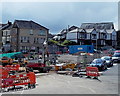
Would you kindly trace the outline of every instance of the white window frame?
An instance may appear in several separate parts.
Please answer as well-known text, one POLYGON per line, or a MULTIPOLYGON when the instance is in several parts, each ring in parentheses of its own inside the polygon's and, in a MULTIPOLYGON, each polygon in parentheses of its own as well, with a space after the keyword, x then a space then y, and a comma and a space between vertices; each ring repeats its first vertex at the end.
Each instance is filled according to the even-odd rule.
POLYGON ((29 37, 23 36, 21 36, 21 40, 22 42, 20 43, 29 43, 29 37))
POLYGON ((30 33, 30 35, 33 35, 33 30, 31 28, 30 33))
POLYGON ((6 32, 9 37, 10 34, 10 30, 7 30, 6 32))
POLYGON ((6 36, 7 31, 5 29, 3 32, 3 36, 6 36))

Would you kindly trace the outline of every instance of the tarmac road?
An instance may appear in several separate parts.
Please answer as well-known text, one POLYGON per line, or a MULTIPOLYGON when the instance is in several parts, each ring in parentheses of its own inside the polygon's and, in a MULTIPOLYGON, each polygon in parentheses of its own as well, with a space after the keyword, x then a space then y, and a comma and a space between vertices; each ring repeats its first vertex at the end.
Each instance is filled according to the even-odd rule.
POLYGON ((62 75, 54 73, 47 74, 42 76, 37 76, 37 84, 36 88, 27 90, 13 91, 9 92, 5 92, 2 94, 118 94, 118 66, 120 66, 119 64, 114 64, 114 66, 103 72, 101 73, 104 74, 99 77, 99 80, 94 79, 90 79, 85 77, 79 78, 81 77, 73 77, 70 75, 62 75))

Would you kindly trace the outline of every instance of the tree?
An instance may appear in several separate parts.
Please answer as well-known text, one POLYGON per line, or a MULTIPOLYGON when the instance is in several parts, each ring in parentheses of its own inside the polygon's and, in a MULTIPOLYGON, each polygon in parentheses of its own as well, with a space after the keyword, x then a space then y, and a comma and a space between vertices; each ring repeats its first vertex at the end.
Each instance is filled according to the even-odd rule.
POLYGON ((73 41, 67 40, 63 40, 65 41, 60 44, 64 46, 67 45, 65 46, 72 45, 76 45, 77 43, 73 41))
POLYGON ((55 44, 61 46, 66 46, 73 45, 77 45, 77 43, 73 41, 68 40, 64 40, 62 43, 62 41, 50 40, 49 39, 49 44, 55 44))
POLYGON ((52 43, 58 45, 60 45, 59 42, 60 41, 52 40, 53 39, 49 40, 49 44, 52 43))

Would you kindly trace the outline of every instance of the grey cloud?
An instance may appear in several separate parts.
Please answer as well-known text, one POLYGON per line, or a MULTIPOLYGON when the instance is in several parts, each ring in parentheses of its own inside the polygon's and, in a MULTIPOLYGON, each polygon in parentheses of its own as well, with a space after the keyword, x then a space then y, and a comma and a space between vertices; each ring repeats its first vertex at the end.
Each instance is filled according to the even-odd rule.
POLYGON ((20 19, 33 20, 49 28, 52 33, 58 32, 59 31, 63 29, 63 28, 67 28, 68 25, 75 25, 80 26, 81 23, 88 22, 98 22, 105 21, 116 22, 115 19, 117 16, 117 3, 97 3, 92 2, 82 3, 83 2, 77 3, 64 3, 66 2, 60 3, 52 3, 54 2, 48 3, 50 2, 44 3, 39 2, 37 3, 33 3, 35 2, 29 3, 30 2, 26 3, 5 3, 3 4, 3 8, 2 12, 3 22, 7 22, 7 20, 14 21, 14 19, 20 19))

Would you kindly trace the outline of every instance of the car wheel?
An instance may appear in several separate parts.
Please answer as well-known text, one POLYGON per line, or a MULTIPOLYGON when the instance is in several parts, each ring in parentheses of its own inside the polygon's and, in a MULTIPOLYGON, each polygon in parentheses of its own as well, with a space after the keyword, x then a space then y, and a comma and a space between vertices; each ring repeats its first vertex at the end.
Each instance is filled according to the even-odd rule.
POLYGON ((105 70, 107 70, 107 64, 105 67, 105 70))
POLYGON ((100 68, 100 71, 102 71, 106 68, 104 66, 100 68))
POLYGON ((113 65, 113 61, 111 64, 111 68, 113 65))

